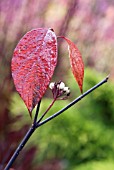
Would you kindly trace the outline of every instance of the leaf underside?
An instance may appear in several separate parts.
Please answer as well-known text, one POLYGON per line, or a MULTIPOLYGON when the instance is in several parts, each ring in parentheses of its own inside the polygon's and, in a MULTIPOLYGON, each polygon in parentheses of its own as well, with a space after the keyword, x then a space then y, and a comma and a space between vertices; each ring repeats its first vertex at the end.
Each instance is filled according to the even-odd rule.
POLYGON ((14 51, 11 66, 12 71, 12 75, 16 89, 25 103, 29 111, 30 115, 33 109, 43 96, 49 84, 55 69, 57 62, 57 41, 56 36, 52 29, 42 28, 32 29, 31 31, 26 33, 19 42, 14 51))
POLYGON ((69 52, 70 62, 72 72, 77 82, 80 89, 81 93, 83 93, 83 86, 84 70, 84 65, 80 51, 78 49, 75 44, 65 37, 63 36, 59 36, 59 38, 62 38, 66 40, 68 44, 69 48, 69 52))

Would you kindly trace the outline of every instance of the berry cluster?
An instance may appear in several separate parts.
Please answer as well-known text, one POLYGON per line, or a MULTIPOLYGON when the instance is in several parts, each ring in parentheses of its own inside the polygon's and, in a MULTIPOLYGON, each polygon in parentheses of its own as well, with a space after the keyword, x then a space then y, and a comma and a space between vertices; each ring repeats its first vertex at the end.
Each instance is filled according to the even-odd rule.
POLYGON ((49 86, 49 87, 52 91, 53 95, 53 99, 54 98, 58 99, 63 100, 67 99, 70 94, 70 88, 65 86, 65 84, 64 83, 60 81, 60 82, 55 83, 57 82, 51 82, 49 86))

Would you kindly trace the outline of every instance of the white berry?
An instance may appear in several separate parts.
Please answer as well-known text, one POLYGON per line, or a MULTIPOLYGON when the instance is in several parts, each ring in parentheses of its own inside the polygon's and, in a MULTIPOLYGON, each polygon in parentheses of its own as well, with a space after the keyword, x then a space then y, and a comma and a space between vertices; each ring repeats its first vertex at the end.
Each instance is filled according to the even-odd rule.
POLYGON ((49 84, 49 88, 52 89, 54 88, 55 82, 52 82, 49 84))
POLYGON ((65 94, 69 94, 70 92, 70 91, 69 87, 64 87, 63 92, 64 90, 65 94))
POLYGON ((59 85, 59 89, 62 90, 64 89, 65 85, 62 81, 59 85))

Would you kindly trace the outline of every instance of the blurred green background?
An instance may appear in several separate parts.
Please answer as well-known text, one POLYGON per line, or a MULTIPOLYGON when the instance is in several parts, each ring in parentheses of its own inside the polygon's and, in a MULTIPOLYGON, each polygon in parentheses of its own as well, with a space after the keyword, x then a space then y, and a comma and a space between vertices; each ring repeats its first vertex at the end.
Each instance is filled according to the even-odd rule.
MULTIPOLYGON (((28 31, 34 28, 42 27, 53 28, 56 34, 68 37, 71 40, 77 45, 82 55, 85 65, 84 92, 100 81, 110 73, 110 78, 109 82, 90 94, 77 104, 55 119, 37 129, 11 168, 18 170, 102 170, 110 170, 114 169, 114 68, 113 64, 114 58, 114 0, 62 0, 9 0, 0 0, 0 170, 4 167, 10 157, 26 133, 32 123, 27 110, 23 102, 15 90, 11 74, 10 65, 13 51, 21 37, 28 31)), ((80 95, 79 89, 75 81, 71 72, 70 67, 67 49, 67 45, 63 40, 58 40, 58 63, 52 80, 57 81, 62 80, 71 90, 71 95, 69 99, 65 101, 57 101, 47 116, 51 115, 66 105, 71 101, 80 95)), ((52 101, 52 96, 50 90, 47 90, 41 104, 40 114, 43 113, 52 101)))

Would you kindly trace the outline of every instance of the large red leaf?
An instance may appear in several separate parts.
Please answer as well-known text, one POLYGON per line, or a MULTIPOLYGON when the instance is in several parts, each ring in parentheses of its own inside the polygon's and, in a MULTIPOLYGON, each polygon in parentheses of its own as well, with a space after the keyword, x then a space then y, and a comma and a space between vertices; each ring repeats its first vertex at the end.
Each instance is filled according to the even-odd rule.
POLYGON ((12 69, 12 75, 16 89, 25 103, 30 113, 30 115, 32 111, 35 106, 40 100, 43 96, 49 84, 51 78, 53 74, 57 61, 57 43, 56 36, 52 29, 42 28, 38 28, 33 30, 32 29, 29 33, 28 31, 19 42, 14 51, 11 67, 12 69))
POLYGON ((84 65, 81 54, 80 53, 78 49, 75 44, 65 37, 63 36, 58 36, 58 38, 61 37, 59 38, 64 38, 67 42, 69 46, 69 50, 70 62, 71 68, 74 76, 79 86, 81 93, 83 92, 83 86, 84 70, 84 65))

